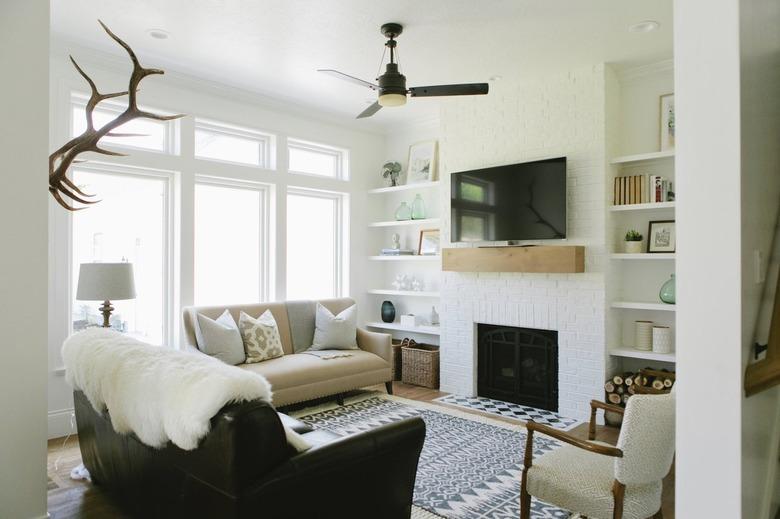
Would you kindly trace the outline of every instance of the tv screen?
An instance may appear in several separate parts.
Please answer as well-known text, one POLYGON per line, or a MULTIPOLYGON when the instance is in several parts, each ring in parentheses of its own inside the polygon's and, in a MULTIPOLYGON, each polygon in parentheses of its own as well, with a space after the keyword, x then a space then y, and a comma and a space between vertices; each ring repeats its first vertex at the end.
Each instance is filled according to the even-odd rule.
POLYGON ((566 238, 566 157, 453 173, 451 177, 451 242, 539 240, 566 238))

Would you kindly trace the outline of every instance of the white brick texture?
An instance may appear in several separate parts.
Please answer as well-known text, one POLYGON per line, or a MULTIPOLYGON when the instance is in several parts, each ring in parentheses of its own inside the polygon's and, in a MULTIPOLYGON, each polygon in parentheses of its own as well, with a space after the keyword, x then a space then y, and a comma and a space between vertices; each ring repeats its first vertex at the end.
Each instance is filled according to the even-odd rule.
MULTIPOLYGON (((443 193, 449 199, 448 175, 453 172, 556 156, 567 156, 568 182, 567 224, 568 244, 586 245, 586 274, 466 273, 443 272, 442 279, 441 387, 443 391, 466 395, 476 395, 476 323, 482 323, 542 329, 557 330, 559 343, 559 413, 578 419, 587 419, 590 399, 603 397, 606 356, 605 333, 605 287, 606 241, 605 176, 607 168, 605 157, 605 72, 603 64, 522 83, 501 82, 493 85, 490 95, 449 100, 443 104, 441 115, 441 170, 445 178, 443 193)), ((449 247, 449 218, 447 214, 442 230, 443 243, 449 247)))

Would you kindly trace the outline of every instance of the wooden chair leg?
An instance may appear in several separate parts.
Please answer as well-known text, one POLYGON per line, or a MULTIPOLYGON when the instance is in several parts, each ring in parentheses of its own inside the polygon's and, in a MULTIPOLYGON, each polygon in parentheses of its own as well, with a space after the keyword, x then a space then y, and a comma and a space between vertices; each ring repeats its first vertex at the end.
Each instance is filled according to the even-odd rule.
POLYGON ((527 492, 526 487, 527 469, 524 469, 522 476, 521 490, 520 507, 521 519, 530 519, 530 513, 531 497, 529 493, 527 492))
POLYGON ((616 479, 613 484, 613 488, 612 490, 614 499, 613 514, 613 519, 622 519, 623 517, 624 500, 625 490, 625 485, 621 483, 616 479))
POLYGON ((387 381, 389 382, 385 382, 385 383, 387 394, 392 395, 393 395, 393 382, 391 381, 387 381))

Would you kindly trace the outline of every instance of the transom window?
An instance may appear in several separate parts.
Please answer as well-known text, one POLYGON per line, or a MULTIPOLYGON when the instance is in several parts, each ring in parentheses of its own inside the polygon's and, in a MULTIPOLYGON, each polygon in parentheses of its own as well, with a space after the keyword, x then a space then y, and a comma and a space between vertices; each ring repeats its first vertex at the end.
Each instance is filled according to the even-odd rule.
POLYGON ((345 180, 349 180, 349 154, 348 150, 296 139, 288 139, 288 168, 290 172, 295 173, 322 176, 345 180))
POLYGON ((195 156, 199 158, 255 166, 267 169, 274 169, 273 152, 274 136, 251 129, 203 119, 195 119, 195 156))
MULTIPOLYGON (((178 154, 178 121, 161 121, 144 118, 139 118, 130 121, 118 127, 114 132, 139 134, 138 136, 124 137, 115 137, 107 136, 100 139, 100 144, 118 147, 132 148, 171 154, 178 154)), ((86 128, 86 105, 88 98, 80 94, 73 94, 71 98, 71 137, 76 136, 82 133, 86 128)), ((98 129, 113 120, 125 110, 126 106, 119 103, 104 101, 93 110, 93 125, 98 129)), ((155 109, 142 108, 153 112, 163 114, 167 112, 155 109)))

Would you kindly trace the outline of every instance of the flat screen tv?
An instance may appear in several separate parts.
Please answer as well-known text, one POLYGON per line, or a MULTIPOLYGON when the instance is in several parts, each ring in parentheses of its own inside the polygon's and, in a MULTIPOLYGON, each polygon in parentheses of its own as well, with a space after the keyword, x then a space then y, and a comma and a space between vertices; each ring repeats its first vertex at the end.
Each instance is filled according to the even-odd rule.
POLYGON ((566 157, 556 158, 454 173, 451 176, 451 242, 508 241, 566 239, 566 157))

